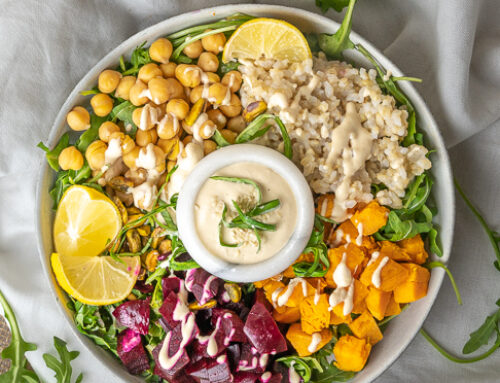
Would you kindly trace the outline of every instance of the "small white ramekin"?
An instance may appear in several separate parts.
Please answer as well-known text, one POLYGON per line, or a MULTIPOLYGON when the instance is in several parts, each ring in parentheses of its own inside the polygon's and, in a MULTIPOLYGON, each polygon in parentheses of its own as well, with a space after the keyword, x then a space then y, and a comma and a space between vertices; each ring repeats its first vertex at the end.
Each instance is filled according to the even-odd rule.
POLYGON ((252 282, 262 280, 273 276, 283 271, 294 262, 305 248, 310 237, 314 222, 314 203, 312 193, 308 184, 300 170, 287 158, 279 152, 264 146, 251 144, 240 144, 224 147, 212 153, 200 161, 185 181, 178 197, 176 213, 179 236, 191 257, 202 267, 209 272, 225 280, 237 282, 252 282), (290 238, 283 248, 269 259, 253 264, 236 264, 228 262, 211 253, 204 245, 198 236, 195 223, 195 202, 200 189, 210 176, 222 168, 240 162, 252 162, 266 166, 280 175, 287 181, 294 194, 297 211, 297 217, 295 229, 290 238))

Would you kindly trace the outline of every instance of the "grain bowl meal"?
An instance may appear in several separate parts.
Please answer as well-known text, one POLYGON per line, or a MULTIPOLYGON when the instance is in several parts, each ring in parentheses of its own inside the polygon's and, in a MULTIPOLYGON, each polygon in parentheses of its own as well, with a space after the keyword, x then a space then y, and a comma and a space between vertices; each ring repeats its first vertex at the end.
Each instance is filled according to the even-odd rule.
MULTIPOLYGON (((429 197, 433 181, 429 172, 432 166, 413 106, 397 85, 399 79, 384 70, 363 46, 349 41, 351 11, 337 34, 306 35, 286 21, 238 14, 210 24, 194 26, 143 44, 100 75, 94 88, 82 93, 89 98, 89 105, 77 105, 66 115, 69 128, 82 134, 64 134, 52 150, 42 145, 50 165, 57 173, 52 191, 54 210, 52 269, 60 286, 68 293, 77 329, 119 359, 131 374, 143 376, 148 382, 260 382, 264 383, 346 381, 363 369, 389 322, 410 303, 426 296, 429 279, 428 254, 441 255, 432 218, 437 213, 429 197), (198 163, 222 147, 246 143, 264 145, 286 155, 304 175, 315 198, 314 226, 308 242, 298 258, 278 275, 265 279, 255 274, 253 283, 238 283, 218 278, 200 267, 186 250, 177 230, 177 199, 186 180, 198 163), (343 60, 342 50, 356 49, 374 65, 370 68, 356 67, 343 60)), ((299 218, 288 179, 252 162, 234 163, 210 175, 195 201, 196 231, 207 249, 217 257, 236 264, 257 263, 273 257, 288 241, 299 218)))

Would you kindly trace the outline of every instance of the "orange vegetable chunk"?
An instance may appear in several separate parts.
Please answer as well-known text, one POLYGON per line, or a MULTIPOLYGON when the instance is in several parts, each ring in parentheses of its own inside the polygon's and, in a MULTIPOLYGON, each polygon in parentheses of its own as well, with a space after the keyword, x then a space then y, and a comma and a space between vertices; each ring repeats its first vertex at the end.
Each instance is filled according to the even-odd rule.
POLYGON ((410 256, 405 250, 394 243, 389 241, 379 241, 380 247, 380 256, 383 257, 387 256, 391 259, 398 262, 407 262, 413 260, 410 256))
POLYGON ((316 291, 314 287, 309 284, 305 279, 301 278, 296 278, 290 280, 284 289, 279 294, 275 302, 276 302, 278 306, 298 307, 303 299, 308 296, 314 295, 316 291))
POLYGON ((344 252, 346 255, 346 264, 349 269, 354 277, 358 276, 361 272, 364 266, 367 261, 365 254, 359 247, 351 243, 346 246, 342 246, 332 249, 328 249, 328 257, 330 261, 330 267, 325 277, 326 282, 328 286, 333 288, 337 287, 333 279, 333 275, 337 266, 338 266, 342 259, 344 252))
POLYGON ((328 310, 329 306, 327 294, 321 294, 316 305, 314 301, 316 297, 310 296, 302 300, 300 304, 301 326, 303 331, 309 334, 320 331, 323 329, 328 327, 330 322, 330 311, 328 310))
POLYGON ((420 282, 407 282, 397 287, 394 291, 394 298, 396 302, 401 303, 409 303, 425 297, 427 293, 428 284, 420 282))
MULTIPOLYGON (((350 220, 346 220, 337 227, 336 230, 332 231, 328 237, 327 241, 331 246, 335 247, 346 244, 346 243, 355 242, 359 234, 358 231, 354 225, 350 220)), ((367 249, 373 249, 377 246, 373 238, 365 235, 362 238, 362 242, 361 246, 367 249)))
POLYGON ((369 287, 369 293, 365 300, 367 308, 369 311, 376 319, 381 320, 385 317, 387 308, 392 295, 392 293, 383 291, 374 287, 369 287))
POLYGON ((402 311, 399 303, 397 303, 394 299, 394 294, 391 294, 385 313, 385 317, 395 315, 399 315, 401 312, 402 311))
POLYGON ((371 314, 367 312, 362 314, 351 323, 350 322, 349 327, 355 336, 359 338, 366 338, 372 346, 381 340, 382 340, 383 336, 381 331, 375 320, 371 314))
POLYGON ((372 345, 368 343, 366 339, 359 339, 354 336, 348 335, 343 335, 337 342, 334 347, 333 352, 336 360, 334 364, 336 367, 344 371, 352 371, 356 372, 362 370, 365 365, 370 353, 372 345))
POLYGON ((419 282, 428 283, 428 282, 430 278, 430 273, 428 269, 424 267, 418 265, 414 263, 402 263, 401 265, 409 270, 409 275, 407 281, 410 282, 419 282))
MULTIPOLYGON (((365 300, 369 293, 368 288, 363 284, 357 280, 354 280, 353 308, 351 313, 360 314, 367 310, 365 300)), ((342 302, 334 307, 332 311, 337 317, 344 319, 344 322, 340 323, 347 323, 345 318, 343 312, 344 303, 342 302)))
POLYGON ((272 314, 274 319, 278 322, 282 323, 286 323, 288 324, 296 322, 300 320, 300 309, 297 307, 280 307, 282 308, 278 308, 274 309, 272 314))
POLYGON ((289 340, 293 347, 301 357, 308 356, 320 349, 328 343, 332 338, 332 332, 328 329, 324 329, 317 333, 320 337, 319 343, 315 344, 313 340, 314 335, 308 334, 301 329, 301 325, 299 323, 295 323, 290 326, 285 337, 289 340))
POLYGON ((363 228, 363 235, 371 235, 377 232, 381 228, 386 225, 387 220, 389 211, 386 207, 381 206, 375 201, 371 201, 368 205, 361 210, 357 212, 350 218, 356 229, 361 224, 363 228))
POLYGON ((424 264, 428 257, 428 254, 424 247, 424 243, 419 233, 417 235, 411 238, 407 239, 397 242, 398 246, 399 246, 407 252, 411 258, 412 262, 419 264, 424 264))
MULTIPOLYGON (((392 260, 389 258, 387 262, 380 272, 380 277, 381 283, 379 287, 381 290, 389 292, 394 290, 399 285, 405 282, 408 278, 409 272, 405 267, 392 260)), ((373 274, 381 262, 387 258, 379 256, 371 265, 367 266, 361 275, 360 281, 367 286, 373 286, 372 279, 373 274)))

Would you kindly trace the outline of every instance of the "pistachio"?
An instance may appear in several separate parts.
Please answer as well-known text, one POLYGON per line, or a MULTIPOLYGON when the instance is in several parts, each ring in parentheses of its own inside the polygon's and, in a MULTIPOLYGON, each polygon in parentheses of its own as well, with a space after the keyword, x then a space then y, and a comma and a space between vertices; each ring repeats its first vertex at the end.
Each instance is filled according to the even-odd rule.
POLYGON ((172 245, 171 240, 167 239, 166 239, 162 241, 161 241, 159 245, 158 249, 161 254, 163 254, 171 252, 172 248, 172 245))
POLYGON ((132 293, 131 293, 127 296, 127 300, 132 301, 138 300, 137 299, 137 297, 132 293))
POLYGON ((134 183, 131 181, 122 176, 118 176, 113 178, 109 181, 109 185, 115 190, 126 193, 129 189, 130 188, 134 187, 134 183))
POLYGON ((228 294, 231 301, 235 303, 239 302, 241 299, 242 294, 240 286, 234 283, 224 283, 224 288, 228 294))
POLYGON ((136 207, 131 207, 127 208, 127 210, 129 215, 133 215, 142 214, 141 210, 136 207))
POLYGON ((122 223, 125 224, 127 223, 128 219, 128 214, 127 210, 121 200, 116 196, 113 197, 113 202, 114 202, 119 212, 122 219, 122 223))
POLYGON ((205 106, 205 100, 201 97, 192 107, 188 115, 184 120, 188 126, 192 126, 201 113, 205 106))
POLYGON ((131 229, 126 232, 126 236, 129 249, 130 252, 135 253, 139 252, 141 248, 141 239, 136 229, 131 229))
POLYGON ((141 269, 138 275, 137 279, 141 281, 144 280, 144 279, 146 275, 146 269, 142 268, 141 269))
POLYGON ((146 257, 145 264, 146 267, 149 272, 153 272, 156 268, 158 264, 158 258, 160 254, 157 250, 150 250, 152 251, 148 252, 146 257))
POLYGON ((201 305, 196 301, 189 304, 188 306, 190 310, 196 310, 207 309, 215 307, 217 305, 217 301, 215 299, 211 299, 206 303, 202 305, 201 305))
POLYGON ((152 240, 151 246, 153 249, 157 249, 161 239, 163 237, 167 234, 166 233, 164 229, 160 227, 156 227, 151 234, 152 240))
POLYGON ((151 233, 151 227, 148 225, 144 225, 142 226, 137 228, 137 230, 140 236, 143 237, 149 237, 149 236, 151 233))
MULTIPOLYGON (((136 228, 141 226, 144 224, 144 220, 139 221, 138 220, 143 217, 145 215, 141 213, 140 214, 136 214, 130 215, 128 219, 127 224, 130 224, 136 221, 138 222, 132 225, 131 228, 136 228)), ((130 213, 129 211, 129 215, 130 213)))
POLYGON ((265 102, 261 101, 256 101, 251 103, 250 103, 243 111, 242 115, 246 122, 250 122, 256 118, 258 116, 263 113, 267 110, 267 105, 265 102))

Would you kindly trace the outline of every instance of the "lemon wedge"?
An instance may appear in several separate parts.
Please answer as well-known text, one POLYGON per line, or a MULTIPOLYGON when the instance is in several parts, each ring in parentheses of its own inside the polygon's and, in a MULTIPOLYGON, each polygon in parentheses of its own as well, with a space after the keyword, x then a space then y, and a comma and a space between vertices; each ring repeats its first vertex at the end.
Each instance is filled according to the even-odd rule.
POLYGON ((56 252, 65 256, 96 256, 104 250, 108 242, 113 240, 119 232, 121 227, 121 220, 120 215, 116 207, 110 199, 102 193, 92 188, 79 185, 73 185, 65 192, 59 204, 55 219, 53 235, 56 252))
POLYGON ((140 257, 121 257, 122 263, 108 256, 71 256, 53 253, 51 257, 51 262, 54 273, 59 284, 66 292, 80 302, 91 305, 106 305, 122 301, 129 295, 136 282, 140 269, 140 257))
POLYGON ((280 60, 287 59, 292 62, 299 62, 312 57, 308 43, 305 37, 300 30, 291 24, 281 20, 269 18, 258 18, 246 22, 237 28, 226 44, 223 51, 222 61, 226 62, 237 59, 258 59, 262 57, 280 60))

